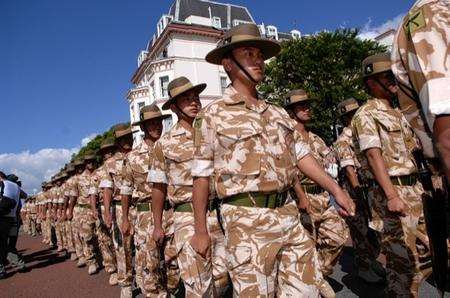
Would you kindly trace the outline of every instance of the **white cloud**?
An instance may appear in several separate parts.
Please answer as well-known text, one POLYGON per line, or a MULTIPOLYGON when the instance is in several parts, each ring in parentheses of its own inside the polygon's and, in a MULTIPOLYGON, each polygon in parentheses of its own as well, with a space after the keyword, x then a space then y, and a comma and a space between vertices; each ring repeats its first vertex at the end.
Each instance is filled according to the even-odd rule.
POLYGON ((382 24, 377 26, 373 26, 372 21, 369 17, 369 19, 363 27, 360 32, 359 37, 362 39, 373 39, 379 35, 391 29, 392 29, 396 30, 401 22, 405 14, 400 14, 392 19, 388 20, 382 24))
POLYGON ((81 146, 85 146, 88 142, 96 136, 96 134, 91 134, 81 140, 81 145, 73 148, 50 148, 42 149, 36 152, 25 151, 18 153, 8 153, 0 154, 0 170, 8 174, 13 173, 19 177, 22 182, 23 188, 27 193, 32 194, 39 191, 42 182, 46 181, 68 162, 73 154, 78 152, 81 146))

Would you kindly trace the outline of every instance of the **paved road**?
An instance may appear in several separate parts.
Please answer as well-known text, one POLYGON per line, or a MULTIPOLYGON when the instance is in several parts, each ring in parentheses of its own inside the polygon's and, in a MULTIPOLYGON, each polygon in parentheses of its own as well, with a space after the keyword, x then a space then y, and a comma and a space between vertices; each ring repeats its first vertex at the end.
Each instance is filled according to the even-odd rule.
MULTIPOLYGON (((38 237, 21 236, 18 243, 18 247, 30 269, 25 273, 18 273, 9 269, 8 279, 0 280, 0 297, 4 298, 15 297, 44 297, 48 298, 55 297, 119 297, 120 291, 118 287, 112 287, 107 284, 109 276, 103 271, 93 276, 89 276, 86 268, 77 268, 75 263, 45 246, 38 237)), ((352 277, 352 251, 351 247, 346 247, 343 255, 332 276, 331 283, 337 293, 337 297, 383 297, 383 285, 370 285, 352 277)), ((437 297, 436 289, 426 282, 422 286, 420 290, 420 297, 437 297)), ((450 297, 449 293, 444 297, 450 297)))

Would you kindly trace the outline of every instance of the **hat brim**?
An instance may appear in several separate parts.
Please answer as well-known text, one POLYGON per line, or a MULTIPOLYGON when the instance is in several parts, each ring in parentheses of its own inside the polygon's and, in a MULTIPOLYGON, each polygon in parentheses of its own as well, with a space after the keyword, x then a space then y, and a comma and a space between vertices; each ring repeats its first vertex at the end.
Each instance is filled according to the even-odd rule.
POLYGON ((278 55, 281 50, 280 44, 272 40, 259 38, 250 39, 233 42, 230 43, 217 48, 211 51, 206 55, 205 60, 210 63, 218 65, 221 65, 223 57, 229 52, 237 48, 246 47, 253 47, 258 48, 261 50, 264 60, 267 60, 273 57, 278 55))
POLYGON ((291 102, 287 104, 284 105, 284 108, 289 108, 296 105, 304 103, 309 103, 314 100, 316 99, 314 98, 308 98, 300 101, 292 102, 291 102))
POLYGON ((195 91, 199 94, 203 92, 205 89, 207 85, 208 84, 203 83, 201 84, 195 85, 190 88, 187 89, 173 97, 169 98, 169 100, 162 105, 161 109, 163 110, 167 110, 169 109, 171 104, 178 98, 184 94, 191 91, 195 91))
POLYGON ((171 117, 171 115, 167 114, 162 114, 162 115, 157 117, 145 119, 143 120, 141 120, 130 125, 135 126, 139 126, 147 121, 149 121, 155 119, 161 119, 163 120, 171 117))

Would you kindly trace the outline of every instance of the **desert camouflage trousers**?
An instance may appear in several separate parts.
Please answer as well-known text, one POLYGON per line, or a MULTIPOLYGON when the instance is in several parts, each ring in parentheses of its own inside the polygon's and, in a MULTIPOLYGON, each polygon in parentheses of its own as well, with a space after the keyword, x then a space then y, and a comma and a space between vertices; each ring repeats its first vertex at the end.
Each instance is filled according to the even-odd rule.
POLYGON ((37 227, 36 214, 30 214, 29 216, 28 214, 29 222, 29 233, 33 236, 35 236, 37 232, 37 227))
POLYGON ((394 186, 403 201, 407 206, 406 217, 400 217, 389 212, 387 208, 387 200, 381 188, 377 187, 374 188, 368 193, 372 200, 372 213, 377 214, 382 221, 380 226, 382 235, 382 251, 386 257, 386 266, 388 289, 388 297, 418 297, 418 290, 420 283, 431 274, 431 261, 428 237, 426 231, 422 200, 427 195, 419 181, 413 186, 394 186))
POLYGON ((185 286, 187 297, 222 297, 229 286, 229 279, 227 271, 225 255, 225 239, 217 218, 216 210, 207 214, 207 226, 211 241, 211 253, 209 257, 205 258, 194 251, 189 242, 194 234, 194 217, 192 212, 174 212, 174 233, 178 264, 180 271, 181 278, 185 286))
POLYGON ((78 223, 78 227, 77 227, 79 235, 80 236, 83 248, 83 255, 85 259, 87 265, 97 265, 96 257, 95 244, 96 240, 95 233, 95 220, 93 212, 90 208, 80 208, 79 213, 79 217, 77 217, 76 222, 78 223))
POLYGON ((101 214, 98 215, 98 219, 95 222, 95 231, 98 242, 98 246, 102 257, 102 262, 106 272, 113 273, 117 271, 116 263, 116 259, 113 241, 112 240, 111 234, 109 230, 104 223, 102 215, 104 214, 104 206, 101 206, 101 214))
POLYGON ((64 222, 59 219, 55 221, 55 231, 57 243, 58 248, 60 249, 64 249, 66 246, 67 240, 65 236, 65 227, 64 222))
POLYGON ((45 220, 45 237, 44 239, 52 245, 52 219, 51 221, 50 217, 49 213, 48 213, 45 220))
MULTIPOLYGON (((319 194, 307 194, 310 201, 310 211, 308 214, 312 223, 313 229, 312 237, 315 239, 320 267, 323 276, 328 276, 333 272, 333 268, 337 262, 347 240, 349 236, 349 230, 344 220, 340 216, 334 207, 330 203, 330 198, 327 192, 319 194)), ((301 218, 304 220, 305 216, 301 218)))
MULTIPOLYGON (((132 286, 131 285, 133 281, 132 254, 132 245, 133 231, 127 236, 123 236, 120 230, 122 222, 122 205, 114 204, 112 211, 112 238, 114 245, 117 265, 118 284, 122 287, 132 286)), ((136 211, 135 207, 130 206, 129 211, 129 219, 131 226, 135 220, 136 211)), ((130 229, 133 230, 133 227, 130 229)))
POLYGON ((322 278, 314 242, 301 223, 298 209, 295 202, 289 200, 286 205, 276 209, 249 207, 243 207, 223 204, 221 208, 223 223, 225 231, 227 267, 231 277, 235 297, 319 297, 316 286, 322 278))
POLYGON ((360 269, 365 270, 369 270, 380 254, 381 235, 379 232, 369 228, 367 212, 366 212, 364 204, 361 200, 354 195, 351 195, 356 207, 354 216, 346 218, 345 220, 349 228, 355 255, 355 265, 360 269))
POLYGON ((22 227, 24 232, 27 234, 31 235, 31 228, 30 215, 28 214, 24 216, 21 215, 22 224, 21 227, 22 227))
POLYGON ((154 227, 152 213, 142 212, 142 215, 138 213, 137 227, 135 237, 136 249, 139 245, 141 248, 144 240, 142 258, 146 258, 140 262, 144 263, 143 274, 143 286, 142 291, 146 297, 168 297, 169 294, 174 294, 178 288, 180 280, 180 274, 177 259, 177 253, 174 241, 174 233, 173 210, 163 211, 162 226, 165 236, 163 247, 160 248, 153 239, 153 231, 154 227), (164 254, 164 263, 166 272, 166 276, 162 276, 159 265, 160 261, 160 252, 164 254), (163 279, 167 279, 167 285, 163 284, 163 279), (145 227, 146 223, 149 226, 145 227))
POLYGON ((67 220, 64 222, 65 228, 66 246, 67 251, 70 253, 71 253, 75 252, 75 248, 72 231, 72 220, 67 220))
POLYGON ((73 210, 73 217, 71 221, 72 233, 73 240, 75 249, 75 252, 78 258, 84 259, 84 255, 83 246, 80 234, 79 218, 81 217, 81 208, 77 206, 75 206, 73 210))

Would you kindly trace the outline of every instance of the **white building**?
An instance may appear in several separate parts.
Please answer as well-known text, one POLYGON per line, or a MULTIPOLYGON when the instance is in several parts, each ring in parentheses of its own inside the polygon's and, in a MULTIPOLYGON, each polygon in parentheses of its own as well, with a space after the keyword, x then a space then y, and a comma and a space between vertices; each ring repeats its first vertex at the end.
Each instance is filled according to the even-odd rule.
POLYGON ((395 29, 390 29, 385 32, 375 37, 375 40, 379 42, 382 45, 388 46, 387 47, 389 51, 393 48, 392 47, 396 31, 395 29))
MULTIPOLYGON (((155 102, 160 107, 168 98, 167 84, 173 79, 180 76, 184 76, 190 79, 193 84, 206 83, 207 87, 200 97, 204 106, 214 100, 220 98, 229 82, 225 72, 221 66, 209 64, 204 59, 207 53, 215 47, 223 31, 242 23, 256 23, 246 7, 235 5, 203 0, 175 0, 171 6, 167 14, 163 15, 157 24, 153 37, 148 43, 146 49, 141 51, 138 57, 137 68, 131 79, 134 87, 129 90, 126 97, 130 107, 130 117, 132 123, 138 120, 140 108, 155 102)), ((260 32, 267 37, 277 40, 283 40, 301 37, 301 31, 293 30, 289 33, 279 32, 276 26, 259 24, 260 32)), ((134 127, 134 138, 136 144, 142 140, 142 134, 138 127, 134 127)), ((173 122, 169 118, 164 125, 165 129, 169 128, 176 119, 173 114, 173 122)))

